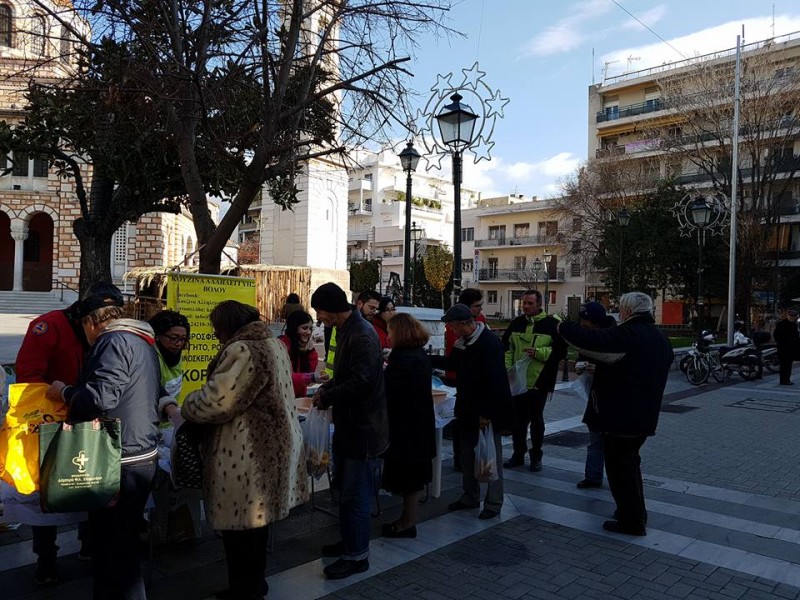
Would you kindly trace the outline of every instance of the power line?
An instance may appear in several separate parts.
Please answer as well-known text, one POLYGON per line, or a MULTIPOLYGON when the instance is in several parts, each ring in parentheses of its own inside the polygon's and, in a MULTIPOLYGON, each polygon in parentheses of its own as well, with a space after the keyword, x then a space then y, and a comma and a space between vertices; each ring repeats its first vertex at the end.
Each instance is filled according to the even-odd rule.
POLYGON ((621 4, 616 0, 610 0, 636 21, 644 27, 683 58, 686 59, 687 57, 681 52, 666 40, 662 37, 650 27, 629 11, 621 4))

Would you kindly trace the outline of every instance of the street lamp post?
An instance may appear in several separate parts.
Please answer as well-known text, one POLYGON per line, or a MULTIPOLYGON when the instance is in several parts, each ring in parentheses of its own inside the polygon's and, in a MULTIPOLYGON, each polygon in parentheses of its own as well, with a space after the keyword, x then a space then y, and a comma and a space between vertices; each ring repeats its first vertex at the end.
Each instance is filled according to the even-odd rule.
POLYGON ((631 214, 624 206, 616 215, 617 220, 620 227, 619 265, 618 272, 618 289, 617 302, 618 304, 621 297, 623 260, 622 259, 624 247, 624 233, 631 220, 631 214))
POLYGON ((697 196, 692 203, 690 207, 691 216, 694 226, 697 230, 698 238, 698 272, 697 299, 696 303, 697 307, 698 331, 702 331, 704 306, 703 271, 704 270, 703 259, 703 252, 705 240, 705 231, 711 220, 713 210, 706 200, 703 196, 697 196))
POLYGON ((474 129, 478 117, 468 105, 461 103, 462 96, 457 92, 450 96, 452 103, 444 106, 441 111, 436 117, 442 140, 452 154, 454 197, 454 225, 453 246, 454 250, 453 281, 453 293, 456 298, 461 290, 461 214, 460 197, 462 178, 462 152, 472 145, 474 129))
POLYGON ((417 245, 423 230, 417 227, 414 221, 410 231, 413 236, 413 272, 411 280, 411 301, 409 305, 410 306, 414 305, 415 299, 415 292, 417 269, 417 245))
POLYGON ((552 255, 549 251, 545 250, 543 256, 544 278, 545 285, 544 308, 545 313, 548 314, 549 296, 549 281, 550 277, 549 268, 552 258, 552 255))
POLYGON ((406 147, 399 154, 402 169, 407 174, 406 186, 405 226, 404 237, 404 262, 403 285, 403 303, 406 307, 411 305, 410 276, 411 217, 412 195, 412 175, 419 163, 420 155, 413 147, 413 142, 409 141, 406 147))

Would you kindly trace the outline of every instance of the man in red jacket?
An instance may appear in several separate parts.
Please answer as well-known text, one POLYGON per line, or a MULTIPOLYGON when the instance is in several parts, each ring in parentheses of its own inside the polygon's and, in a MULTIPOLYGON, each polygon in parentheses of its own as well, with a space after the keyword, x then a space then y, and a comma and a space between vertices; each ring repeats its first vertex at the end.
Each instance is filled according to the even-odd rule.
MULTIPOLYGON (((79 301, 66 308, 49 312, 38 317, 31 322, 19 350, 16 361, 16 382, 21 383, 52 383, 59 380, 69 384, 76 383, 89 347, 78 314, 79 301)), ((56 541, 58 524, 64 524, 59 515, 40 515, 36 520, 39 524, 31 524, 34 552, 38 556, 35 581, 42 585, 58 582, 56 560, 58 547, 56 541), (53 524, 40 524, 53 520, 53 524)), ((100 282, 90 286, 88 296, 97 295, 110 305, 122 306, 124 302, 121 292, 112 283, 100 282)), ((84 524, 79 525, 79 538, 85 543, 84 524)), ((80 557, 89 557, 83 544, 80 553, 80 557)))

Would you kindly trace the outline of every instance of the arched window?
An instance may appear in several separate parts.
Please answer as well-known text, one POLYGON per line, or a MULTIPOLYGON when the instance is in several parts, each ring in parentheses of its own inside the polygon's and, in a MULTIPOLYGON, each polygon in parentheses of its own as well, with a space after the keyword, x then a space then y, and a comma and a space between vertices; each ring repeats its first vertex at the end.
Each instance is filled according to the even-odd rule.
POLYGON ((0 4, 0 46, 12 47, 12 26, 13 16, 11 7, 6 4, 0 4))
POLYGON ((31 49, 33 54, 37 56, 42 56, 45 54, 46 24, 45 18, 39 14, 32 17, 31 30, 31 49))

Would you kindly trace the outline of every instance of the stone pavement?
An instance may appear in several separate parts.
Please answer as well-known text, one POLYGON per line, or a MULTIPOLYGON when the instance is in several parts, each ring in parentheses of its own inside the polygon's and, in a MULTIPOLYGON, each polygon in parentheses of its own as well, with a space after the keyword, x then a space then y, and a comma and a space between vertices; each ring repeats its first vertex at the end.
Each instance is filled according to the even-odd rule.
MULTIPOLYGON (((613 513, 613 501, 607 489, 578 490, 574 484, 582 477, 587 435, 580 423, 583 405, 567 390, 557 391, 546 410, 548 433, 542 472, 515 469, 505 471, 506 501, 500 519, 479 522, 475 512, 446 513, 446 504, 457 498, 461 479, 445 462, 442 497, 423 504, 417 540, 386 540, 379 538, 380 523, 397 517, 400 506, 395 498, 381 497, 384 514, 374 520, 370 571, 339 583, 322 578, 319 546, 337 539, 336 518, 304 506, 275 528, 275 548, 268 561, 271 600, 324 598, 525 599, 624 598, 800 599, 800 392, 777 386, 776 374, 754 382, 735 381, 692 388, 677 370, 671 374, 658 433, 645 444, 642 455, 649 514, 648 536, 636 539, 602 531, 601 523, 613 513)), ((89 566, 76 560, 77 543, 74 529, 60 533, 62 584, 41 590, 32 583, 33 564, 27 527, 0 534, 0 596, 5 599, 86 598, 90 596, 89 566)), ((219 540, 209 531, 194 545, 157 548, 152 560, 149 599, 202 599, 225 586, 224 556, 219 540)), ((317 492, 318 506, 330 506, 327 491, 317 492)), ((795 369, 795 380, 800 382, 800 368, 795 369)))

